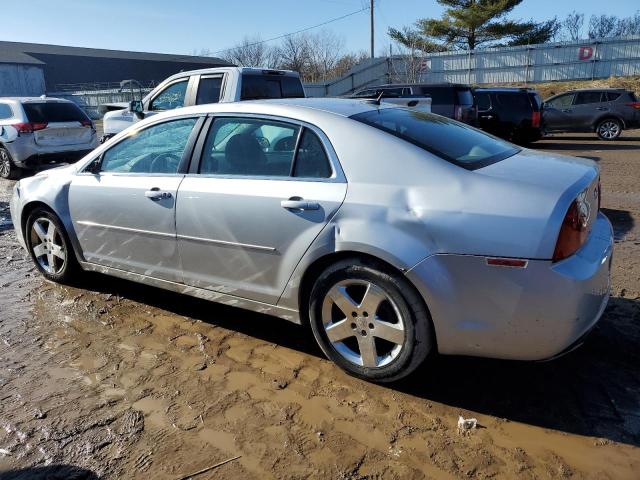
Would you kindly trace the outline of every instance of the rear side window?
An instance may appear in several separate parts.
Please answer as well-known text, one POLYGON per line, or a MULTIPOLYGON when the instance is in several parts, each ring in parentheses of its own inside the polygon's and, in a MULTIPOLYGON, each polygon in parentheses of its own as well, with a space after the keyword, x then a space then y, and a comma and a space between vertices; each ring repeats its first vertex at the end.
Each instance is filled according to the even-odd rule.
POLYGON ((320 140, 316 134, 307 128, 303 132, 295 161, 293 177, 316 178, 329 178, 332 172, 328 158, 320 140))
POLYGON ((422 87, 422 91, 423 95, 427 95, 431 96, 432 101, 432 105, 455 105, 455 92, 453 88, 443 87, 422 87))
POLYGON ((196 100, 196 105, 215 103, 219 102, 222 86, 223 76, 216 76, 214 77, 202 77, 200 78, 196 100))
MULTIPOLYGON (((610 92, 606 92, 602 95, 604 95, 604 101, 610 101, 608 102, 615 101, 621 96, 621 93, 610 92)), ((629 95, 632 96, 633 96, 633 94, 629 95)), ((636 100, 631 100, 634 101, 636 100)))
POLYGON ((437 115, 405 109, 393 108, 382 108, 355 115, 351 118, 405 140, 449 162, 470 170, 476 169, 491 164, 509 157, 519 152, 518 148, 511 144, 495 138, 463 124, 437 115))
POLYGON ((295 98, 304 97, 304 92, 300 79, 295 77, 272 75, 243 75, 242 79, 241 100, 280 98, 295 98))
POLYGON ((542 107, 543 101, 541 97, 538 93, 529 93, 529 97, 531 101, 534 106, 536 111, 539 111, 542 107))
POLYGON ((495 95, 499 104, 505 107, 513 109, 522 110, 531 110, 531 105, 529 101, 528 95, 524 93, 499 93, 495 95))
POLYGON ((479 110, 488 110, 492 107, 490 94, 487 92, 478 92, 476 93, 476 97, 477 105, 479 110))
POLYGON ((575 105, 589 104, 596 103, 601 103, 602 93, 600 92, 578 92, 574 104, 575 105))
POLYGON ((60 102, 40 102, 42 103, 29 102, 22 105, 27 117, 28 121, 32 123, 72 122, 83 122, 88 120, 88 116, 76 105, 72 103, 60 102))
POLYGON ((8 119, 13 117, 13 115, 12 110, 10 106, 6 104, 0 103, 0 120, 8 119))
POLYGON ((457 96, 458 104, 463 105, 473 105, 474 102, 473 95, 470 89, 459 89, 461 90, 457 90, 457 96))

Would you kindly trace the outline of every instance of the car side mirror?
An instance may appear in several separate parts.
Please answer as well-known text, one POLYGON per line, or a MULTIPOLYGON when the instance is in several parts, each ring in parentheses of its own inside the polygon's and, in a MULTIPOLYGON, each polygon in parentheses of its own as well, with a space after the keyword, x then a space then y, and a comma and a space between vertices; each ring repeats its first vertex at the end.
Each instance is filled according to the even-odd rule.
POLYGON ((144 110, 144 106, 142 101, 140 100, 132 100, 129 105, 129 110, 136 115, 137 118, 142 119, 145 117, 144 110))

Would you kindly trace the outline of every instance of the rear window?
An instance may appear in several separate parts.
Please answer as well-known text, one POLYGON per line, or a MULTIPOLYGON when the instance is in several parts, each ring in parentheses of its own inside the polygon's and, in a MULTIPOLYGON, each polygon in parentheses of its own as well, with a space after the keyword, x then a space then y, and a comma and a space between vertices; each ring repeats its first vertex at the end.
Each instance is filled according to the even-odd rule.
POLYGON ((304 91, 300 79, 296 77, 272 75, 244 75, 242 78, 242 85, 241 100, 280 98, 297 98, 304 97, 304 91))
POLYGON ((27 117, 28 121, 32 123, 70 122, 76 121, 80 122, 88 120, 87 116, 79 107, 72 103, 60 102, 52 102, 34 103, 31 102, 22 104, 27 117))
POLYGON ((440 116, 408 109, 392 108, 385 108, 362 113, 352 116, 351 118, 388 133, 407 141, 449 162, 470 170, 480 168, 512 156, 521 150, 511 144, 495 138, 461 123, 440 116))

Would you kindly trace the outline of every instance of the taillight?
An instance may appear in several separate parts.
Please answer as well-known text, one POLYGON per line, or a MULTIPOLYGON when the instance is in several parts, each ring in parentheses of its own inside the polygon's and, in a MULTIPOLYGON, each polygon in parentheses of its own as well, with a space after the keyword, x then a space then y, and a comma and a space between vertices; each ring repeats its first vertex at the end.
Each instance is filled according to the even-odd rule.
POLYGON ((631 107, 635 109, 639 109, 640 111, 640 102, 631 102, 629 103, 625 103, 625 106, 627 106, 631 107))
POLYGON ((455 106, 454 109, 454 119, 460 121, 462 120, 463 116, 463 111, 461 106, 455 106))
POLYGON ((85 119, 87 120, 81 120, 80 122, 83 127, 89 127, 94 131, 96 130, 93 121, 89 119, 85 119))
POLYGON ((533 112, 532 115, 532 121, 531 119, 532 127, 535 128, 540 128, 541 116, 540 112, 533 112))
POLYGON ((48 123, 34 123, 29 122, 25 123, 20 123, 11 125, 20 133, 30 133, 47 128, 48 123))
POLYGON ((589 207, 583 199, 582 193, 577 199, 573 201, 563 221, 557 241, 553 257, 553 262, 557 262, 570 256, 580 249, 586 240, 588 233, 589 207))

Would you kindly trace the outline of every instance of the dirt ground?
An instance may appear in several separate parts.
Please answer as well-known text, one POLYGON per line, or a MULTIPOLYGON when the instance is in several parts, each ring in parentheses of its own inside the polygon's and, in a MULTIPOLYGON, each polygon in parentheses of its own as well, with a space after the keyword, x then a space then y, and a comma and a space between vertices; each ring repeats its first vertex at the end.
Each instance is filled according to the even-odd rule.
POLYGON ((536 149, 592 158, 601 164, 605 213, 612 219, 616 230, 612 298, 601 322, 581 349, 548 363, 527 363, 435 356, 407 380, 392 386, 380 386, 353 379, 324 359, 306 329, 280 320, 206 302, 99 275, 87 275, 75 288, 44 282, 17 245, 7 209, 12 183, 0 180, 0 478, 121 479, 177 479, 235 457, 240 457, 194 478, 200 479, 291 478, 353 479, 482 478, 551 478, 640 479, 640 152, 640 130, 614 143, 597 142, 592 135, 560 135, 535 144, 536 149), (480 426, 466 435, 457 434, 457 416, 476 417, 480 426))

